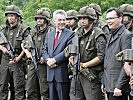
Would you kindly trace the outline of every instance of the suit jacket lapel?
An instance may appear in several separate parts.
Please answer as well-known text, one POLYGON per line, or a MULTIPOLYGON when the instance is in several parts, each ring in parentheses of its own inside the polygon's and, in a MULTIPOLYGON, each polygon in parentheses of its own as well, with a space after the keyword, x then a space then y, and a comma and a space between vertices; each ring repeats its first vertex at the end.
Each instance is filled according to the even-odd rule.
POLYGON ((54 43, 55 35, 56 31, 54 30, 51 35, 50 41, 48 42, 50 42, 50 46, 52 51, 54 50, 54 43))
POLYGON ((122 34, 124 30, 124 26, 122 26, 122 27, 116 34, 112 40, 111 37, 112 39, 111 35, 109 39, 109 44, 111 44, 118 39, 121 34, 122 34))
POLYGON ((106 47, 107 49, 110 43, 111 35, 110 33, 107 41, 106 47))
POLYGON ((109 44, 110 44, 116 40, 117 40, 117 39, 119 36, 118 32, 114 37, 111 36, 109 44))

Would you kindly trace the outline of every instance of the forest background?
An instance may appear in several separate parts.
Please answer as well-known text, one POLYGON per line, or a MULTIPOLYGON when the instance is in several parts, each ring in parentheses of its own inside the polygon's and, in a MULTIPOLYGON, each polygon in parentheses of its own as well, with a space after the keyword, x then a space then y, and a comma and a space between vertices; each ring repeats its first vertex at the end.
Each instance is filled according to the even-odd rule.
POLYGON ((73 9, 79 11, 80 8, 87 5, 91 3, 96 3, 100 5, 102 10, 103 15, 100 18, 104 20, 105 16, 105 13, 108 8, 113 7, 118 7, 123 4, 133 4, 133 0, 0 0, 0 25, 2 25, 5 21, 6 17, 4 15, 5 9, 7 5, 11 5, 12 4, 17 5, 21 9, 23 13, 23 16, 24 20, 23 18, 24 23, 32 27, 36 24, 34 18, 36 12, 39 8, 46 7, 50 8, 51 12, 54 13, 52 12, 58 9, 62 9, 66 11, 69 10, 73 9))

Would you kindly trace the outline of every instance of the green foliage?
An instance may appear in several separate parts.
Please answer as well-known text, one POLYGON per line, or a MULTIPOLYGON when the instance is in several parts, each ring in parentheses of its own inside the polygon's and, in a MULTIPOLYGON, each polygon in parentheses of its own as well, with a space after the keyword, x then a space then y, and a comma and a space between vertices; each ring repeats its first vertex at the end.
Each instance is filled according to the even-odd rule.
POLYGON ((101 18, 104 19, 105 15, 105 13, 104 13, 107 9, 111 7, 119 7, 121 5, 126 3, 133 4, 133 0, 118 0, 120 1, 116 0, 0 0, 0 15, 1 13, 0 20, 0 24, 3 24, 5 20, 4 14, 5 8, 5 7, 11 3, 12 4, 14 4, 18 6, 22 9, 24 16, 24 23, 28 24, 30 26, 34 26, 36 23, 34 19, 35 13, 39 8, 46 7, 50 8, 52 12, 58 9, 62 9, 66 11, 72 9, 74 9, 78 11, 80 8, 81 7, 85 6, 91 3, 96 3, 100 5, 102 9, 103 15, 101 18), (13 1, 14 2, 9 2, 9 1, 13 1))
POLYGON ((4 23, 5 19, 4 14, 5 8, 8 3, 4 0, 1 0, 0 3, 0 25, 4 23))

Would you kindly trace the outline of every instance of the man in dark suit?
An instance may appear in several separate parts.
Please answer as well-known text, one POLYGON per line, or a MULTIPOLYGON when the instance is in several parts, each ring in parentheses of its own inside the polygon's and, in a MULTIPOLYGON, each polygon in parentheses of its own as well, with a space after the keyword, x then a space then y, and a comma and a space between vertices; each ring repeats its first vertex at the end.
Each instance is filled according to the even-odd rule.
POLYGON ((109 35, 105 51, 104 66, 104 80, 105 88, 107 92, 108 100, 128 100, 129 88, 129 78, 127 77, 123 67, 123 62, 117 61, 115 55, 121 51, 126 49, 130 49, 131 47, 131 40, 132 34, 127 30, 123 24, 121 24, 122 20, 122 15, 123 15, 121 11, 115 8, 110 8, 112 9, 108 9, 107 12, 106 18, 108 26, 111 31, 110 32, 111 34, 109 35))
POLYGON ((47 80, 49 85, 50 99, 51 100, 69 100, 69 85, 68 70, 68 66, 67 68, 68 62, 68 58, 65 57, 64 50, 71 42, 72 38, 74 37, 74 33, 71 31, 65 28, 66 20, 66 16, 67 18, 66 12, 63 10, 56 10, 53 14, 53 18, 55 25, 55 30, 52 31, 47 34, 46 39, 44 43, 44 46, 42 52, 43 57, 47 64, 47 80))

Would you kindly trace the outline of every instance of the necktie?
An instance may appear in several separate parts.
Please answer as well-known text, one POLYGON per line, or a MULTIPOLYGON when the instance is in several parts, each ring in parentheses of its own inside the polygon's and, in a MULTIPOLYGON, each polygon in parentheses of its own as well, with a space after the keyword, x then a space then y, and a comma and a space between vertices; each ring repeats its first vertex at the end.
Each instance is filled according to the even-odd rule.
POLYGON ((59 35, 60 32, 58 30, 55 38, 54 41, 54 49, 56 46, 58 41, 59 35))

